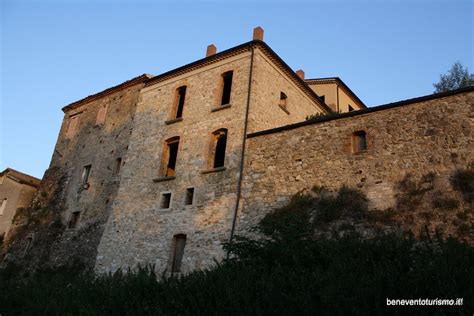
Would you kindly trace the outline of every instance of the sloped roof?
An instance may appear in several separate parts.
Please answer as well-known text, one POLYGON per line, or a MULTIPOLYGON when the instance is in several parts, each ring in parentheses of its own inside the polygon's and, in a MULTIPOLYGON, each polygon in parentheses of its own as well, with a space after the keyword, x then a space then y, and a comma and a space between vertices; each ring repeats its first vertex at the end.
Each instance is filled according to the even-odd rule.
POLYGON ((362 107, 363 108, 367 108, 367 107, 362 100, 360 100, 356 94, 338 77, 327 77, 325 78, 321 78, 307 79, 306 78, 305 83, 309 85, 322 84, 328 84, 333 83, 338 84, 350 95, 358 102, 359 102, 362 107))
POLYGON ((5 170, 0 173, 0 176, 6 176, 11 179, 21 184, 26 184, 32 186, 36 188, 38 187, 41 181, 41 180, 37 178, 24 173, 23 173, 11 168, 6 168, 5 170))
POLYGON ((224 59, 250 50, 254 47, 260 48, 264 54, 274 62, 284 73, 288 75, 297 86, 317 104, 318 104, 321 109, 329 113, 332 111, 308 85, 264 42, 259 40, 253 40, 242 44, 223 51, 174 69, 156 76, 146 81, 145 86, 150 86, 177 76, 214 63, 224 59))
POLYGON ((65 112, 75 108, 88 102, 92 101, 110 94, 121 90, 133 85, 140 83, 142 83, 146 80, 153 77, 152 75, 148 74, 143 74, 133 78, 122 83, 107 89, 74 102, 62 108, 62 111, 65 112))

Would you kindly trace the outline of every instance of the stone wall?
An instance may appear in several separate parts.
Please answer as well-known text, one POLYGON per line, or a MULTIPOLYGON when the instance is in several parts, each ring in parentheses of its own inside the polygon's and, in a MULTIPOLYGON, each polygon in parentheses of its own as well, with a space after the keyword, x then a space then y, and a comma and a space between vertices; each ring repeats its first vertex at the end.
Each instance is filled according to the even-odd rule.
MULTIPOLYGON (((243 196, 243 209, 239 213, 237 234, 246 234, 268 211, 286 203, 292 195, 315 186, 323 186, 336 189, 343 185, 359 189, 367 195, 372 209, 386 210, 390 208, 399 211, 403 180, 424 185, 422 179, 432 172, 434 186, 429 185, 431 197, 447 194, 460 201, 457 209, 450 211, 450 223, 456 221, 456 216, 463 219, 460 223, 470 223, 472 219, 472 205, 466 204, 450 184, 450 178, 455 170, 465 168, 474 161, 473 121, 474 117, 474 92, 470 91, 439 98, 434 98, 399 106, 390 106, 360 114, 350 115, 293 128, 289 128, 260 135, 251 135, 247 142, 244 173, 243 196), (352 147, 353 132, 362 130, 366 132, 367 150, 354 154, 352 147)), ((449 220, 441 215, 437 220, 437 225, 449 220)), ((428 218, 430 208, 424 210, 428 218)))
POLYGON ((154 264, 158 272, 169 271, 173 248, 173 235, 186 234, 186 242, 181 271, 186 272, 206 267, 223 258, 222 243, 228 241, 236 202, 236 190, 241 156, 251 56, 249 51, 144 88, 137 108, 129 152, 123 171, 119 192, 113 204, 113 212, 99 247, 96 266, 96 272, 113 271, 122 267, 135 267, 139 264, 154 264), (224 169, 211 170, 208 162, 212 132, 222 128, 228 129, 228 133, 224 169), (167 138, 180 137, 174 178, 164 178, 160 173, 167 138), (233 77, 230 106, 220 107, 220 100, 222 73, 233 70, 233 77), (187 86, 182 120, 172 121, 177 87, 187 86), (194 200, 192 205, 184 205, 186 188, 194 187, 194 200), (164 209, 161 204, 164 193, 171 193, 171 203, 169 208, 164 209))
POLYGON ((18 217, 18 221, 15 225, 16 235, 9 239, 8 260, 20 264, 26 262, 37 268, 47 266, 78 265, 82 268, 92 268, 95 262, 97 247, 103 232, 104 226, 110 213, 110 206, 119 187, 120 173, 117 168, 117 158, 125 159, 128 149, 129 138, 140 91, 146 76, 140 76, 125 84, 77 102, 65 108, 65 114, 50 166, 46 172, 33 203, 26 213, 18 217), (92 165, 87 188, 82 182, 82 172, 85 165, 92 165), (75 227, 69 227, 69 223, 74 212, 79 212, 79 218, 75 227), (76 120, 74 130, 70 128, 72 120, 76 120), (28 247, 24 246, 25 238, 29 238, 28 247))
POLYGON ((255 50, 254 70, 252 80, 252 92, 249 116, 249 123, 248 132, 250 133, 277 127, 302 121, 308 116, 313 114, 322 112, 319 106, 293 82, 291 78, 287 75, 259 49, 255 50), (279 106, 281 92, 285 93, 287 97, 286 104, 286 110, 279 106))

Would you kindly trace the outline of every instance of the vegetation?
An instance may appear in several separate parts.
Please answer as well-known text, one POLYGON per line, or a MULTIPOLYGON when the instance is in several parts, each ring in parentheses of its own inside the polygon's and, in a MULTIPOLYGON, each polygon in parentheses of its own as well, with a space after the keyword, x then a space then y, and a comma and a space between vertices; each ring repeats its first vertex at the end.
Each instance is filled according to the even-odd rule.
POLYGON ((440 79, 438 83, 432 84, 435 88, 435 93, 443 92, 457 89, 472 86, 474 86, 474 74, 469 73, 467 66, 466 68, 459 62, 455 62, 447 74, 440 75, 440 79))
POLYGON ((470 164, 467 169, 460 169, 456 170, 450 180, 452 185, 455 190, 460 192, 466 202, 474 202, 474 167, 470 164))
POLYGON ((256 229, 264 234, 264 238, 258 240, 240 237, 225 247, 231 258, 207 271, 199 271, 183 277, 156 276, 152 267, 97 277, 90 273, 78 274, 75 269, 39 272, 26 278, 19 278, 20 272, 12 267, 0 272, 0 314, 5 315, 70 315, 74 314, 91 315, 102 314, 157 315, 272 315, 355 314, 362 315, 387 314, 470 314, 474 308, 474 285, 474 248, 451 239, 432 242, 419 242, 410 236, 386 235, 368 239, 355 234, 330 239, 314 237, 313 230, 317 218, 330 221, 354 213, 356 218, 366 211, 365 198, 357 191, 342 187, 338 192, 330 192, 322 188, 315 188, 311 194, 295 196, 288 205, 265 216, 256 229), (394 299, 399 298, 464 298, 464 306, 422 307, 405 306, 401 307, 386 306, 386 298, 394 299))

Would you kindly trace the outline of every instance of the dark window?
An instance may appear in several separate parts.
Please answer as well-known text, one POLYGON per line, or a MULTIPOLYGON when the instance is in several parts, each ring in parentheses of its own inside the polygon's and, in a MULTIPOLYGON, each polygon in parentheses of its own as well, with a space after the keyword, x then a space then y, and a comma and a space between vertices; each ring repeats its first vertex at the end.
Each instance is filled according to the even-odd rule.
POLYGON ((350 112, 355 110, 354 109, 349 103, 348 107, 348 111, 350 112))
POLYGON ((353 133, 352 141, 353 151, 355 153, 361 152, 367 150, 367 146, 366 133, 365 131, 358 131, 353 133))
POLYGON ((287 105, 287 95, 283 92, 281 92, 280 95, 280 101, 279 105, 284 108, 286 109, 287 105))
POLYGON ((173 246, 172 261, 171 272, 174 273, 180 272, 182 259, 184 254, 184 250, 186 242, 186 235, 184 234, 178 234, 173 237, 173 246))
POLYGON ((82 180, 82 184, 87 184, 89 182, 89 178, 91 170, 91 165, 87 165, 83 167, 82 180))
POLYGON ((165 156, 165 160, 166 164, 164 170, 164 176, 169 177, 174 176, 175 174, 176 163, 178 151, 179 143, 179 137, 174 137, 166 141, 165 156))
POLYGON ((161 197, 161 201, 160 206, 161 209, 166 209, 170 208, 171 198, 171 193, 163 193, 161 197))
POLYGON ((228 71, 222 75, 223 81, 223 86, 221 104, 222 105, 230 104, 231 91, 232 85, 233 71, 228 71))
POLYGON ((115 167, 114 172, 116 175, 120 173, 122 162, 122 157, 121 159, 120 157, 116 159, 115 167))
POLYGON ((194 188, 187 188, 186 190, 185 201, 185 205, 191 205, 193 204, 194 192, 194 188))
POLYGON ((325 102, 325 95, 321 95, 320 98, 321 101, 324 102, 325 102))
POLYGON ((183 86, 177 89, 176 112, 176 118, 180 118, 182 117, 185 99, 186 91, 186 86, 183 86))
POLYGON ((75 228, 77 226, 80 216, 80 212, 73 212, 70 219, 68 227, 71 229, 75 228))
POLYGON ((225 155, 227 139, 227 131, 226 129, 222 129, 215 132, 214 131, 215 147, 213 167, 214 168, 223 167, 224 165, 225 159, 225 155))

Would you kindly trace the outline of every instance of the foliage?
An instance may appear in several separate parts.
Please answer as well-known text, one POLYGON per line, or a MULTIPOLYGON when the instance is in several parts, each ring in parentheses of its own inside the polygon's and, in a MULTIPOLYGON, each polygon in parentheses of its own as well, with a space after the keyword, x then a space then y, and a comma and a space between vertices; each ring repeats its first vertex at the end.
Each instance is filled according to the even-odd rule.
POLYGON ((451 68, 448 73, 440 75, 440 79, 438 83, 432 84, 435 88, 435 93, 443 92, 457 89, 465 87, 474 86, 474 74, 468 72, 468 68, 463 66, 460 62, 455 62, 451 68))
POLYGON ((323 113, 319 112, 306 116, 305 120, 308 121, 316 121, 320 119, 322 119, 334 117, 338 117, 341 113, 338 111, 334 111, 327 113, 323 113))
POLYGON ((461 192, 463 197, 466 202, 474 202, 474 168, 469 167, 466 169, 457 169, 452 176, 450 180, 453 188, 457 191, 461 192))
POLYGON ((311 233, 319 209, 343 208, 340 214, 365 212, 364 197, 357 191, 345 188, 333 193, 319 187, 310 195, 297 195, 286 206, 266 215, 258 227, 266 236, 258 240, 241 237, 224 246, 230 255, 229 259, 209 270, 196 272, 180 277, 156 276, 152 266, 96 277, 91 273, 77 274, 78 268, 39 272, 25 279, 17 278, 21 272, 12 267, 0 272, 0 315, 98 315, 290 315, 349 315, 404 314, 429 315, 434 314, 469 314, 474 308, 474 303, 470 298, 474 297, 474 247, 450 239, 429 243, 419 242, 412 238, 394 234, 365 239, 355 234, 329 239, 316 239, 311 233), (418 307, 406 306, 400 307, 386 306, 386 298, 453 298, 464 297, 463 307, 418 307))

